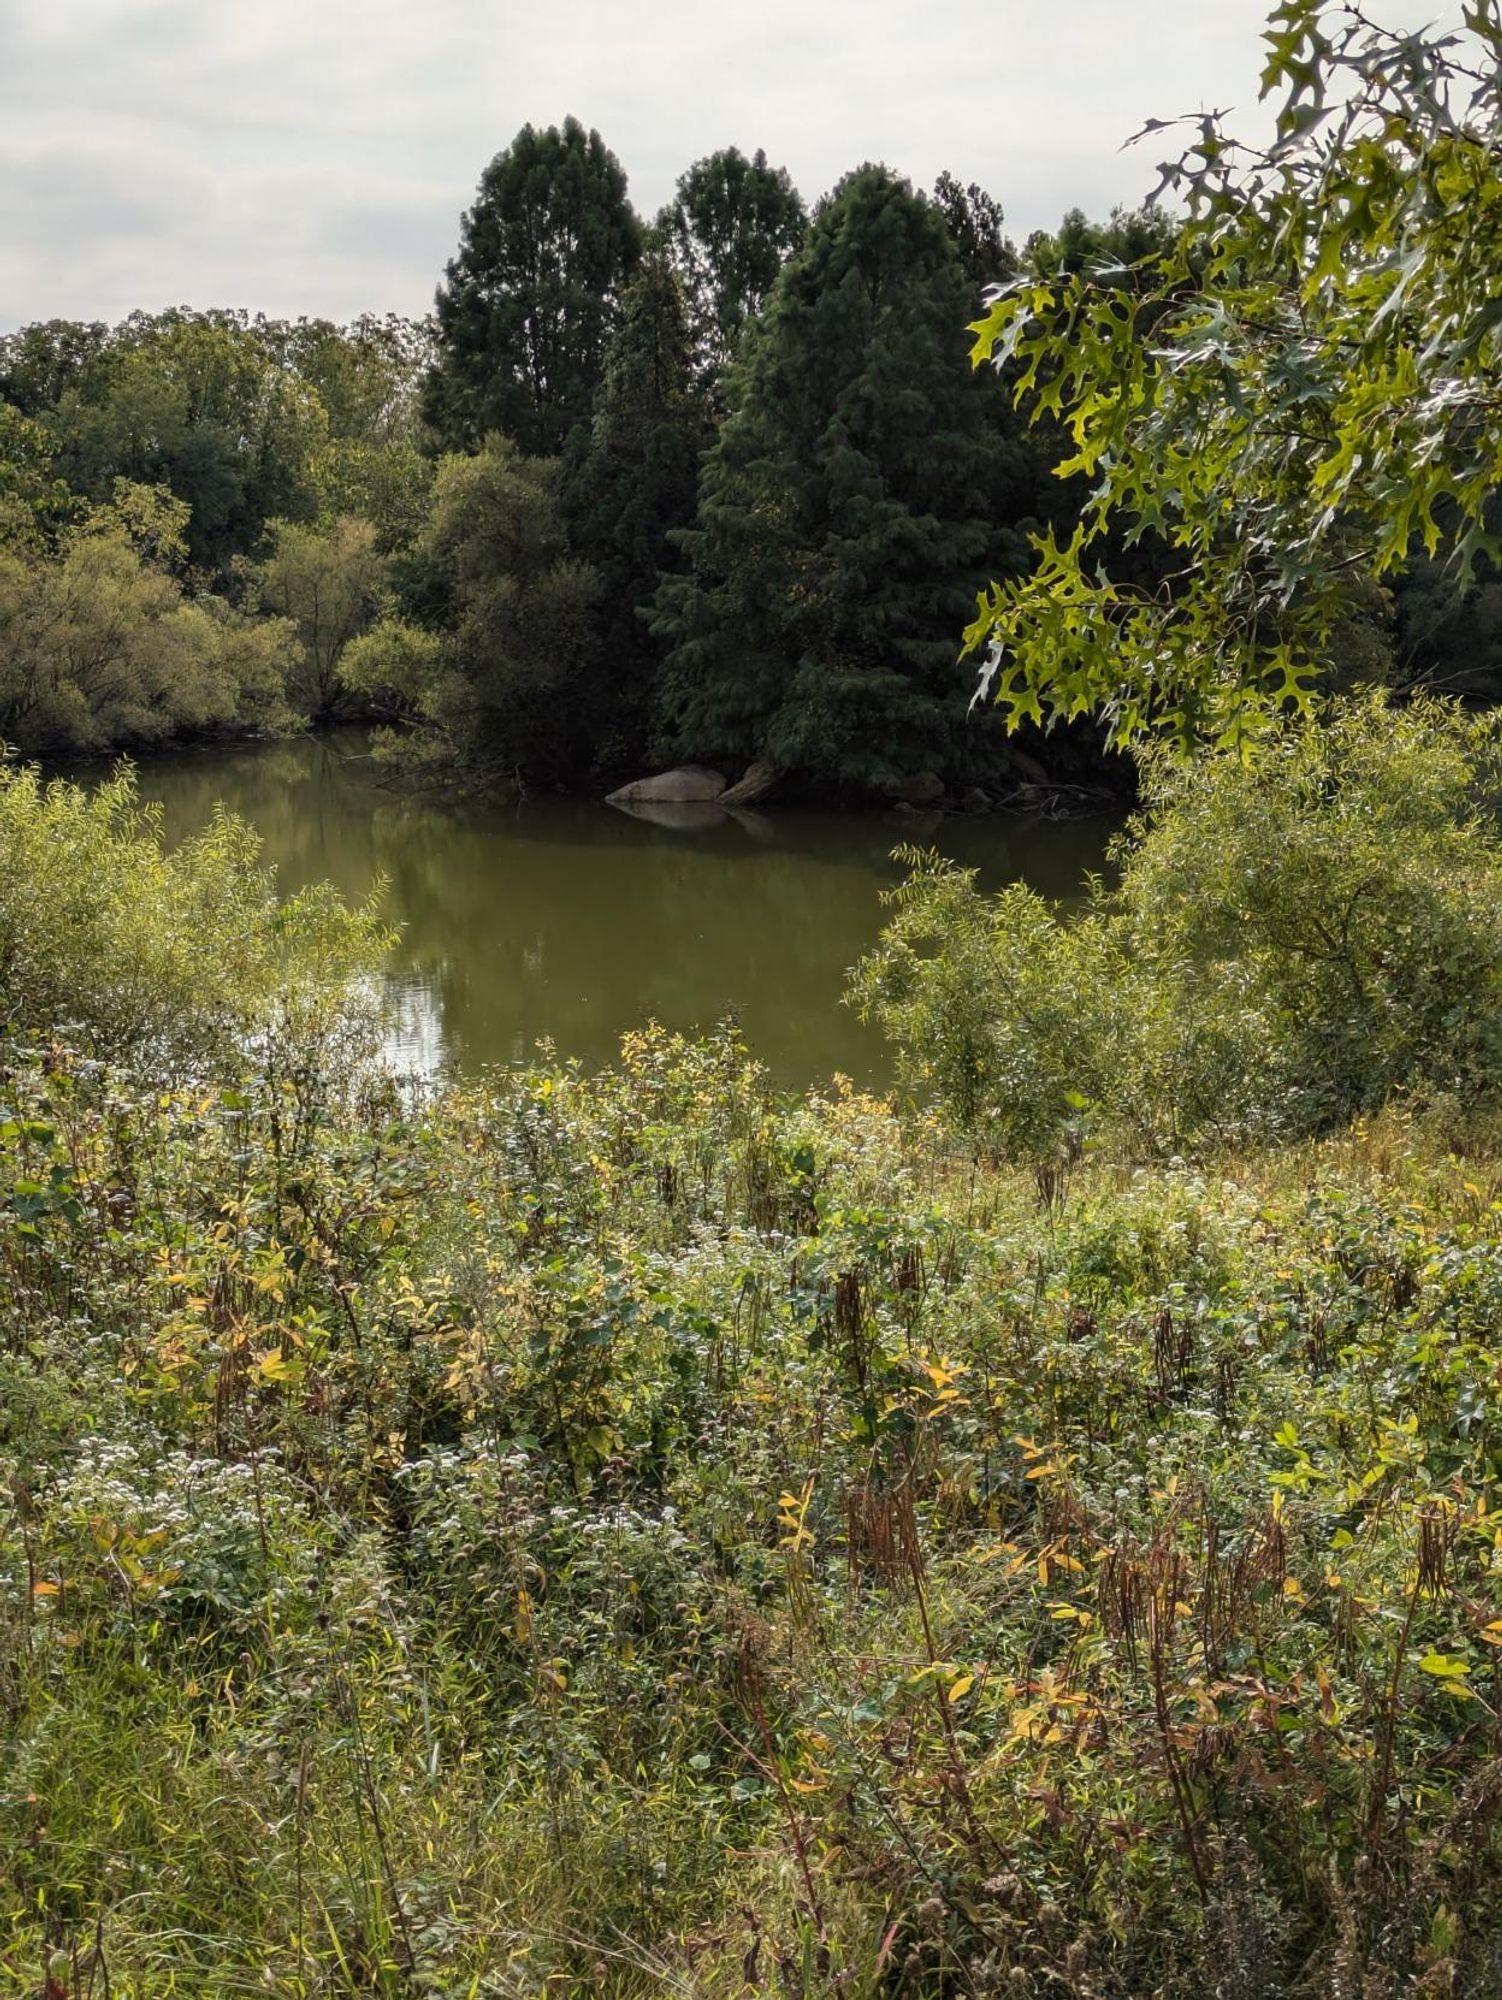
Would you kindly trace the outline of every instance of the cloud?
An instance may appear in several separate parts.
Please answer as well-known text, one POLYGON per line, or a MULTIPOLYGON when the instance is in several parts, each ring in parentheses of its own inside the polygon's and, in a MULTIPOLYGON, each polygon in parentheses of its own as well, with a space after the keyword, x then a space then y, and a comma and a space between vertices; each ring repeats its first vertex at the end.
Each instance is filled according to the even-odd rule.
POLYGON ((944 166, 993 190, 1017 233, 1052 224, 1072 204, 1098 213, 1151 187, 1156 154, 1117 150, 1146 116, 1254 100, 1264 0, 1075 0, 1066 8, 1016 0, 719 0, 586 0, 527 10, 504 0, 280 0, 210 7, 201 0, 0 0, 0 326, 52 315, 116 318, 136 306, 234 304, 278 312, 425 311, 482 168, 524 122, 554 123, 570 111, 601 130, 628 170, 638 208, 653 213, 689 162, 722 145, 763 146, 813 198, 859 161, 879 158, 927 186, 944 166))

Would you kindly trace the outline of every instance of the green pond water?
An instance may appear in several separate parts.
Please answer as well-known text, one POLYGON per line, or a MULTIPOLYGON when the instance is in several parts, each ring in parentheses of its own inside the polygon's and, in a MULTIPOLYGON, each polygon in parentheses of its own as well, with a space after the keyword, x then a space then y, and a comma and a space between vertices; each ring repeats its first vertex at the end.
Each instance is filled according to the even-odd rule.
POLYGON ((753 1049, 779 1082, 799 1088, 839 1071, 879 1084, 888 1072, 880 1039, 840 1003, 847 970, 873 940, 882 920, 880 892, 901 877, 889 853, 902 840, 936 845, 995 886, 1022 877, 1050 896, 1071 897, 1102 862, 1113 819, 1047 823, 1010 817, 949 821, 767 809, 735 816, 685 807, 666 825, 583 800, 534 798, 510 807, 432 806, 398 798, 378 783, 358 732, 262 747, 183 751, 142 763, 141 794, 162 804, 167 835, 175 841, 205 825, 218 801, 256 826, 285 891, 326 878, 351 897, 364 898, 377 875, 387 879, 385 913, 402 931, 390 972, 393 1053, 403 1065, 431 1072, 448 1065, 461 1072, 526 1058, 541 1037, 590 1065, 610 1059, 623 1032, 651 1017, 674 1029, 705 1028, 734 1011, 753 1049))

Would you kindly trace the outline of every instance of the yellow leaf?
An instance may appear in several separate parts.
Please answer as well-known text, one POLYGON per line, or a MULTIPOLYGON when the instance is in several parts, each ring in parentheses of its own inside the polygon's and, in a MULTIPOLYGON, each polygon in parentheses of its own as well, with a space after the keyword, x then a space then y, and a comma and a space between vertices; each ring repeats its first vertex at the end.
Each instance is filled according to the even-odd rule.
POLYGON ((970 1690, 974 1683, 974 1675, 966 1673, 960 1676, 950 1687, 948 1691, 947 1700, 951 1703, 957 1702, 970 1690))

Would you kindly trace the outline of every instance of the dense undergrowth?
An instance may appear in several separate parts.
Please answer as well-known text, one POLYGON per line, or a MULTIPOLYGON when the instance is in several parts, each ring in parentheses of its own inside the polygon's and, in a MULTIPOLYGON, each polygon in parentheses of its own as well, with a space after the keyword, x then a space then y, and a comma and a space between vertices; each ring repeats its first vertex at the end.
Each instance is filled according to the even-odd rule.
POLYGON ((49 1045, 4 1054, 0 1435, 6 1478, 0 1557, 0 1969, 18 1993, 158 1993, 1437 1994, 1502 1988, 1495 1491, 1502 1173, 1389 1116, 1332 1142, 1190 1171, 1089 1165, 1045 1208, 1030 1175, 972 1165, 861 1094, 775 1099, 729 1035, 696 1047, 649 1032, 597 1079, 558 1063, 416 1106, 381 1083, 333 1087, 310 1070, 167 1090, 49 1045))
POLYGON ((46 2000, 233 1995, 987 1996, 1371 2000, 1502 1993, 1502 1532, 1495 1485, 1502 1370, 1502 1151, 1497 1104, 1492 724, 1358 709, 1249 774, 1229 765, 1181 780, 1073 932, 1037 906, 1038 965, 1018 999, 1017 892, 993 920, 961 878, 919 879, 877 961, 910 1056, 956 1001, 938 1112, 899 1111, 839 1083, 804 1099, 775 1095, 731 1030, 698 1044, 646 1029, 598 1076, 551 1057, 470 1086, 413 1091, 372 1058, 377 922, 320 891, 280 903, 248 831, 227 819, 172 856, 124 777, 96 794, 0 775, 0 1991, 46 2000), (1183 1083, 1220 1074, 1238 1124, 1168 1153, 1183 1083), (1134 1097, 1069 1092, 1105 1021, 1134 1097), (1122 984, 1062 977, 1109 930, 1122 984), (967 1120, 958 1052, 984 1069, 989 1126, 967 1120), (935 895, 960 909, 925 958, 935 895), (1219 1070, 1159 1056, 1218 1049, 1219 1070))
POLYGON ((1502 1087, 1502 717, 1424 698, 1401 707, 1371 695, 1324 704, 1316 727, 1270 728, 1245 758, 1145 759, 1142 809, 1113 845, 1114 881, 1094 880, 1082 909, 1061 911, 1020 881, 994 897, 937 854, 907 849, 910 878, 889 896, 894 918, 856 971, 852 998, 895 1042, 901 1079, 917 1094, 934 1097, 975 1145, 1059 1174, 1090 1144, 1148 1157, 1328 1133, 1400 1096, 1496 1106, 1502 1087))

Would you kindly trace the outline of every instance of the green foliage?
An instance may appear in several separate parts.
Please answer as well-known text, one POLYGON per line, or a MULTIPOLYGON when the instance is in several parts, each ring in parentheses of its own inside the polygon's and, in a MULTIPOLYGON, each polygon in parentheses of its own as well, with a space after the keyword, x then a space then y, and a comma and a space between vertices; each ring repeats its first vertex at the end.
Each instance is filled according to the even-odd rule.
POLYGON ((1027 239, 1023 255, 1027 271, 1034 276, 1055 280, 1070 274, 1089 273, 1097 282, 1114 277, 1118 282, 1135 268, 1172 251, 1179 233, 1173 217, 1160 208, 1153 206, 1134 210, 1116 207, 1105 222, 1094 221, 1078 208, 1068 210, 1056 232, 1034 231, 1027 239))
POLYGON ((407 1109, 389 1088, 330 1088, 323 1063, 247 1068, 227 1088, 166 1090, 67 1056, 7 1051, 0 1111, 0 1839, 0 1966, 11 1983, 118 1992, 526 1992, 934 2000, 959 1992, 1144 1994, 1485 1991, 1502 1926, 1495 1771, 1498 1185, 1489 1152, 1461 1164, 1399 1124, 1201 1177, 1079 1168, 1067 1202, 1041 1211, 1028 1181, 951 1159, 868 1097, 774 1099, 731 1036, 697 1046, 648 1030, 596 1078, 549 1060, 407 1109))
POLYGON ((1174 1149, 1236 1134, 1293 1136, 1328 1129, 1401 1093, 1489 1102, 1502 1087, 1502 850, 1493 817, 1502 776, 1502 729, 1493 717, 1470 718, 1430 700, 1397 710, 1372 697, 1332 708, 1321 727, 1274 733, 1247 760, 1149 761, 1143 813, 1119 848, 1117 886, 1097 885, 1084 912, 1061 916, 1023 887, 983 899, 970 876, 921 856, 880 946, 859 968, 854 997, 897 1041, 908 1084, 936 1090, 952 1119, 981 1143, 1016 1158, 1067 1159, 1087 1123, 1124 1126, 1136 1144, 1174 1149))
POLYGON ((57 468, 70 487, 97 502, 107 497, 116 478, 167 486, 188 508, 188 554, 193 566, 224 575, 234 555, 252 547, 268 518, 308 518, 316 503, 310 463, 327 438, 328 419, 317 394, 281 361, 261 332, 228 315, 170 313, 154 318, 139 314, 114 331, 41 419, 57 445, 57 468))
POLYGON ((1275 139, 1265 151, 1236 144, 1211 115, 1187 155, 1163 169, 1163 185, 1188 206, 1176 238, 1123 271, 1061 268, 1027 273, 1005 288, 976 329, 976 359, 1005 365, 1015 396, 1068 428, 1073 451, 1060 469, 1093 482, 1077 532, 1041 538, 1033 574, 988 592, 968 636, 1012 718, 1101 714, 1119 743, 1159 731, 1182 743, 1237 743, 1263 703, 1304 706, 1357 578, 1397 571, 1416 537, 1431 554, 1447 539, 1463 579, 1491 540, 1485 514, 1502 462, 1495 406, 1498 97, 1490 84, 1502 39, 1494 5, 1467 8, 1463 32, 1427 38, 1378 30, 1354 7, 1326 16, 1313 0, 1287 0, 1270 21, 1263 93, 1278 99, 1275 139), (1176 553, 1172 578, 1144 590, 1100 568, 1107 538, 1155 536, 1176 553))
POLYGON ((925 769, 950 770, 975 741, 963 731, 970 676, 954 658, 955 624, 986 565, 1022 549, 1014 525, 1034 504, 1033 468, 1023 449, 992 418, 954 338, 967 284, 939 213, 884 169, 866 168, 849 177, 817 216, 803 247, 784 267, 730 381, 731 411, 703 465, 696 530, 684 539, 687 573, 662 584, 653 628, 672 645, 661 693, 665 732, 677 753, 741 763, 758 756, 805 782, 857 792, 886 789, 925 769))
POLYGON ((350 641, 341 654, 339 674, 342 689, 358 700, 393 719, 437 718, 441 712, 445 649, 442 635, 395 616, 387 616, 368 632, 350 641))
POLYGON ((896 852, 909 868, 908 878, 887 897, 893 913, 878 946, 854 971, 850 997, 864 1018, 875 1018, 896 1048, 900 1081, 913 1092, 936 1096, 948 1119, 982 1149, 1010 1159, 1068 1164, 1089 1113, 1110 1093, 1120 1059, 1121 1017, 1133 1003, 1130 969, 1108 927, 1093 915, 1066 924, 1035 891, 1019 883, 990 899, 976 891, 974 872, 958 869, 935 853, 904 848, 896 852))
POLYGON ((60 1025, 91 1056, 142 1066, 162 1078, 237 1068, 248 1045, 270 1036, 301 1035, 314 1055, 324 1036, 342 1032, 349 981, 373 970, 386 939, 371 910, 348 912, 326 887, 278 901, 270 873, 256 866, 257 836, 241 822, 221 813, 206 832, 168 853, 155 810, 139 806, 134 776, 127 766, 91 792, 60 780, 46 785, 34 767, 0 767, 0 1004, 9 1033, 45 1038, 60 1025))
POLYGON ((680 273, 689 304, 700 367, 713 380, 720 377, 739 352, 747 327, 761 314, 781 266, 801 244, 806 228, 805 208, 785 169, 770 167, 761 148, 749 160, 733 146, 700 159, 679 178, 673 199, 657 217, 656 228, 680 273))
POLYGON ((287 521, 270 524, 268 554, 249 569, 250 592, 258 609, 294 624, 299 644, 298 662, 289 678, 289 696, 314 721, 326 720, 336 707, 342 690, 341 661, 346 648, 377 620, 388 596, 388 566, 376 548, 376 529, 367 521, 343 516, 328 527, 309 527, 287 521))
POLYGON ((324 319, 288 321, 255 320, 255 330, 268 347, 316 394, 326 414, 330 439, 379 447, 410 442, 421 433, 419 409, 423 382, 433 362, 434 327, 431 320, 413 322, 396 315, 365 314, 343 327, 324 319))
POLYGON ((436 462, 410 441, 379 443, 335 438, 317 455, 312 468, 318 499, 318 518, 325 527, 344 518, 370 522, 379 554, 388 555, 408 549, 420 531, 430 507, 436 462))
POLYGON ((1417 686, 1477 703, 1493 704, 1502 690, 1502 584, 1496 564, 1483 554, 1478 556, 1470 585, 1458 588, 1446 550, 1430 558, 1417 548, 1392 583, 1389 601, 1392 657, 1389 678, 1402 687, 1417 686))
POLYGON ((46 430, 10 403, 0 399, 0 547, 44 545, 48 535, 76 509, 76 502, 64 483, 52 475, 55 450, 46 430))
POLYGON ((573 546, 598 572, 600 612, 595 641, 603 670, 585 675, 576 695, 582 733, 591 745, 592 774, 625 770, 647 754, 652 728, 652 698, 663 649, 648 632, 644 616, 661 575, 677 566, 673 538, 693 521, 699 460, 713 433, 706 394, 695 372, 692 337, 682 284, 664 249, 649 243, 637 272, 623 289, 619 325, 612 339, 587 445, 582 432, 566 469, 562 497, 573 546))
POLYGON ((601 703, 591 699, 591 649, 599 584, 595 571, 570 554, 560 503, 560 469, 555 461, 528 459, 498 436, 473 457, 447 456, 438 467, 430 518, 406 560, 404 589, 430 639, 419 638, 411 621, 379 626, 352 649, 349 685, 387 691, 422 723, 415 754, 454 757, 472 781, 494 784, 559 781, 588 766, 592 725, 601 703))
POLYGON ((1018 263, 1015 249, 1004 233, 1001 205, 977 183, 964 186, 947 169, 938 176, 932 197, 943 218, 975 297, 1014 274, 1018 263))
POLYGON ((250 321, 244 314, 137 314, 114 328, 51 321, 0 339, 0 426, 0 614, 10 651, 0 675, 0 730, 27 750, 98 750, 206 731, 278 729, 302 714, 323 719, 337 699, 342 646, 369 623, 383 597, 384 557, 409 545, 427 517, 433 480, 416 403, 432 345, 426 328, 390 317, 339 328, 326 321, 250 321), (178 511, 164 534, 144 518, 165 494, 178 511))
POLYGON ((27 751, 98 751, 190 733, 274 729, 290 721, 284 692, 294 659, 295 632, 280 620, 253 622, 216 597, 187 595, 178 574, 189 524, 187 507, 158 490, 119 483, 111 503, 88 511, 58 534, 55 549, 33 539, 0 544, 0 738, 27 751))
POLYGON ((190 507, 189 548, 193 564, 225 577, 234 559, 253 555, 267 519, 363 514, 375 521, 387 547, 400 544, 430 477, 420 451, 419 390, 432 358, 430 328, 394 317, 365 317, 344 328, 323 320, 276 321, 237 313, 177 311, 155 316, 138 313, 113 328, 58 321, 33 325, 0 339, 0 398, 37 427, 66 487, 95 502, 107 499, 117 478, 166 486, 190 507))
POLYGON ((460 246, 437 297, 437 357, 426 387, 425 411, 439 439, 449 450, 474 450, 492 433, 502 433, 532 455, 559 453, 575 426, 589 422, 621 287, 640 254, 640 226, 627 198, 625 173, 600 137, 569 117, 561 128, 526 126, 482 174, 474 206, 463 218, 460 246))

